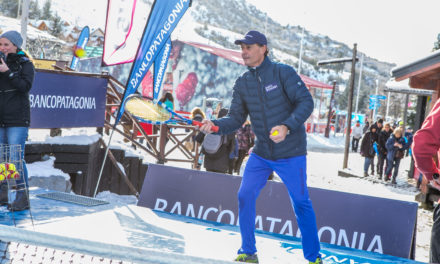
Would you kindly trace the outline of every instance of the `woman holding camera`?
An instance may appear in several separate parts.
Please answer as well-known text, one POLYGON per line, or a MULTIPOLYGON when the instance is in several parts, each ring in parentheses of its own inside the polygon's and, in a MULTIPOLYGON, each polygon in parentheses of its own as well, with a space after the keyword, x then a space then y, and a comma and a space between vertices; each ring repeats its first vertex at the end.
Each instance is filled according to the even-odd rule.
MULTIPOLYGON (((23 165, 23 173, 16 182, 17 186, 17 190, 15 199, 10 205, 8 199, 7 187, 4 181, 0 186, 0 205, 4 205, 8 204, 8 209, 12 211, 19 211, 29 209, 28 180, 27 169, 24 160, 24 153, 25 143, 28 136, 28 131, 30 123, 30 109, 29 92, 33 83, 35 70, 33 64, 21 48, 23 41, 22 37, 18 31, 8 31, 0 35, 0 136, 0 144, 15 145, 21 145, 20 157, 18 157, 14 160, 21 160, 23 165)), ((20 167, 15 164, 17 169, 20 167)))

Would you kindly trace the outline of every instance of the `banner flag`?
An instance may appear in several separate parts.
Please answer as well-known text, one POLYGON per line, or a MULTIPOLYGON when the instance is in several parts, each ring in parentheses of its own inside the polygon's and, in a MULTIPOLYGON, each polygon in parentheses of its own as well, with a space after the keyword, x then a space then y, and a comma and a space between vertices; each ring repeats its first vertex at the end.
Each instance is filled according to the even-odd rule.
POLYGON ((146 1, 132 0, 108 0, 107 15, 105 29, 102 62, 102 66, 108 66, 126 63, 133 62, 141 39, 143 31, 147 22, 148 15, 151 10, 151 4, 146 1))
POLYGON ((126 88, 115 123, 117 124, 124 111, 124 107, 125 99, 130 95, 134 93, 158 55, 170 37, 172 32, 190 5, 192 0, 170 0, 168 1, 155 1, 146 26, 134 61, 132 67, 127 83, 126 88))
POLYGON ((90 31, 88 26, 85 26, 82 30, 78 38, 77 43, 73 50, 73 55, 70 67, 71 69, 75 70, 79 60, 79 57, 83 57, 85 54, 85 48, 89 39, 90 31))
POLYGON ((161 88, 161 86, 163 82, 165 72, 167 67, 166 68, 167 65, 171 50, 171 40, 169 37, 166 43, 155 60, 154 65, 154 81, 153 98, 155 102, 159 99, 158 98, 161 88))

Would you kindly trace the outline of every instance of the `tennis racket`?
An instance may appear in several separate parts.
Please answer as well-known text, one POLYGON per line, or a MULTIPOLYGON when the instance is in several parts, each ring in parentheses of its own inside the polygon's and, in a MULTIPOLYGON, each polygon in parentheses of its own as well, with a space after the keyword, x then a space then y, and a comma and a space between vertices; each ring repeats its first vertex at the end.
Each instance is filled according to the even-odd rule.
MULTIPOLYGON (((127 97, 125 104, 125 110, 138 120, 152 124, 162 124, 172 122, 180 122, 201 127, 203 123, 196 121, 188 119, 178 114, 169 108, 164 104, 160 101, 156 104, 149 98, 144 97, 134 94, 127 97)), ((218 126, 213 126, 210 130, 214 132, 218 132, 219 128, 218 126)))

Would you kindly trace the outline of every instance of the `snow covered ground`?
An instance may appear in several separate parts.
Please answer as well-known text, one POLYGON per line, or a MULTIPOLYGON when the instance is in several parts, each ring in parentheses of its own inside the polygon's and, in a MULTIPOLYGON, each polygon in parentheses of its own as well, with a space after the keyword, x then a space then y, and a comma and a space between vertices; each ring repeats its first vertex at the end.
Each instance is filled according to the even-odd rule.
MULTIPOLYGON (((341 134, 331 135, 329 139, 325 138, 322 134, 308 134, 308 185, 314 187, 393 199, 407 201, 413 201, 418 191, 414 186, 414 180, 407 180, 407 172, 410 166, 410 158, 406 157, 402 160, 399 171, 399 175, 397 179, 397 185, 393 186, 376 180, 371 176, 367 178, 347 178, 338 176, 338 170, 342 169, 344 154, 345 137, 341 134)), ((86 144, 91 141, 96 141, 98 137, 94 129, 63 129, 62 137, 49 138, 49 130, 39 129, 30 131, 29 142, 46 142, 63 144, 86 144)), ((430 233, 432 225, 432 212, 419 208, 418 213, 416 242, 416 260, 424 262, 428 262, 429 254, 429 249, 430 233)), ((66 175, 61 171, 53 167, 53 159, 43 162, 36 162, 28 165, 30 177, 35 176, 66 175)), ((126 149, 129 154, 142 156, 146 162, 155 163, 155 160, 140 151, 135 151, 127 148, 129 145, 123 142, 116 132, 111 143, 112 147, 126 149)), ((363 173, 363 163, 364 159, 357 153, 350 152, 348 160, 348 169, 360 175, 363 173)), ((101 199, 111 199, 111 201, 119 200, 123 203, 133 204, 136 198, 132 197, 124 197, 106 192, 97 195, 101 199)), ((166 165, 179 167, 190 168, 190 164, 178 162, 171 162, 166 165)), ((104 139, 107 143, 108 138, 105 135, 104 139)))

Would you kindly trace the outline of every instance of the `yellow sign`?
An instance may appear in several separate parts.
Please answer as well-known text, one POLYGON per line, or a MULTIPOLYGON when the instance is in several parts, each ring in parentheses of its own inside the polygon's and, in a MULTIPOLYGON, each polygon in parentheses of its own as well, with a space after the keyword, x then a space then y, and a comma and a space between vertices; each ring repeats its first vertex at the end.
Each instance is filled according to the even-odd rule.
POLYGON ((47 69, 51 70, 55 69, 55 65, 59 66, 63 68, 67 63, 66 61, 47 60, 45 59, 34 59, 33 62, 35 68, 40 69, 47 69))

